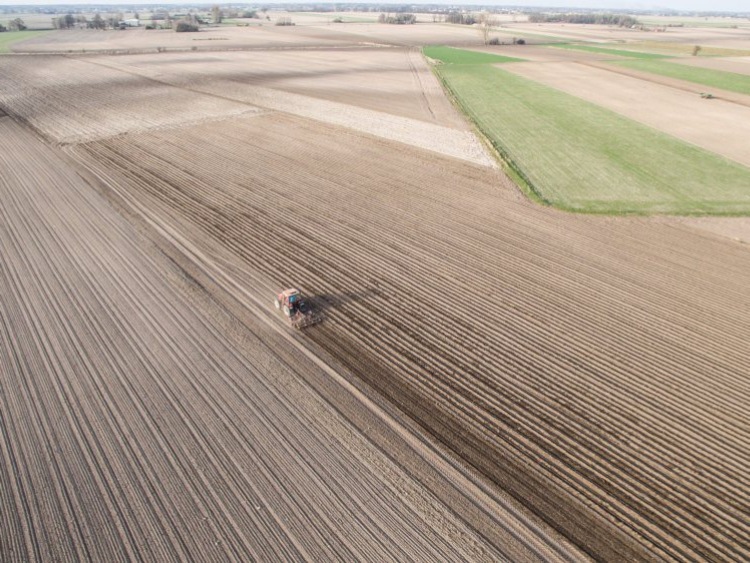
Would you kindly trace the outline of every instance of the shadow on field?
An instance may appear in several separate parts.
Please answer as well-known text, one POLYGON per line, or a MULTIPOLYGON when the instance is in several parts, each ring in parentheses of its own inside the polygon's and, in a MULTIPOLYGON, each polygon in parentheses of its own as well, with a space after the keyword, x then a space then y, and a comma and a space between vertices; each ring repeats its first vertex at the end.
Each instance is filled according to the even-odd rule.
POLYGON ((376 289, 368 289, 367 290, 359 291, 338 293, 318 294, 310 297, 311 304, 318 310, 322 312, 331 309, 335 309, 346 305, 350 303, 365 301, 370 298, 379 295, 376 289))

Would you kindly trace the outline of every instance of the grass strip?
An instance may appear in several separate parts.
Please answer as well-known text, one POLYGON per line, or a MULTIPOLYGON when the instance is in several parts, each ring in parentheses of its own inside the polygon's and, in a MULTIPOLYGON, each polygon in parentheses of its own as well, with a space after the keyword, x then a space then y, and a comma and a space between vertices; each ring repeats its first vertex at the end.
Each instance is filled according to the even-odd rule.
POLYGON ((436 71, 461 107, 494 146, 536 199, 571 211, 616 214, 641 213, 698 214, 750 214, 750 169, 590 103, 490 65, 472 64, 440 65, 436 71))
POLYGON ((11 53, 10 46, 17 42, 25 40, 48 33, 50 31, 14 31, 12 32, 8 32, 0 33, 0 53, 11 53))
POLYGON ((446 64, 462 64, 460 65, 515 62, 522 61, 522 59, 486 53, 441 46, 428 46, 423 49, 424 54, 428 57, 446 64))

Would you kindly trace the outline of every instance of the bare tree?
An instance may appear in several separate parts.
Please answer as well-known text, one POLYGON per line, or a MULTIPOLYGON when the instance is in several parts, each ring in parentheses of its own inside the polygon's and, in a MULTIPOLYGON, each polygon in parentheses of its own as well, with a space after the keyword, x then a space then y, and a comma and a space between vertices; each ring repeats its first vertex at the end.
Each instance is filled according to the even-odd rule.
POLYGON ((494 15, 487 12, 483 12, 479 17, 479 28, 484 44, 489 45, 490 33, 493 27, 497 27, 499 23, 497 16, 494 15))
POLYGON ((23 31, 27 29, 27 27, 21 18, 16 18, 8 23, 8 29, 11 31, 23 31))

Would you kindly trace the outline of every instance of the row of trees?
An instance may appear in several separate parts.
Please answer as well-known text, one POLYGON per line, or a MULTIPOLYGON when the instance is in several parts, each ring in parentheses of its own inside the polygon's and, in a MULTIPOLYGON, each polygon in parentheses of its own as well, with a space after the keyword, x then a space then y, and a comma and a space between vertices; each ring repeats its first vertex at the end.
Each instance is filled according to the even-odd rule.
POLYGON ((476 24, 477 20, 475 16, 471 14, 467 14, 459 12, 454 11, 444 15, 444 21, 448 23, 470 25, 476 24))
POLYGON ((564 14, 554 14, 532 13, 528 16, 529 22, 536 23, 560 23, 585 24, 612 25, 622 27, 630 27, 640 25, 637 19, 628 15, 606 14, 578 14, 574 13, 564 14))
POLYGON ((52 19, 52 24, 55 29, 70 29, 76 27, 92 29, 104 29, 117 27, 122 19, 122 14, 119 14, 105 18, 97 13, 93 18, 89 20, 85 16, 68 14, 52 19))
POLYGON ((403 25, 408 25, 415 24, 417 20, 416 16, 411 13, 405 13, 391 14, 381 13, 378 18, 378 22, 381 23, 403 25))
POLYGON ((16 18, 10 21, 9 21, 7 26, 0 24, 0 32, 13 31, 23 31, 27 29, 27 27, 21 18, 16 18))
POLYGON ((490 38, 490 33, 493 28, 499 26, 499 19, 495 14, 484 12, 477 15, 470 14, 453 11, 446 14, 444 19, 448 23, 467 25, 478 25, 478 29, 485 45, 490 44, 499 44, 499 40, 492 42, 490 38))

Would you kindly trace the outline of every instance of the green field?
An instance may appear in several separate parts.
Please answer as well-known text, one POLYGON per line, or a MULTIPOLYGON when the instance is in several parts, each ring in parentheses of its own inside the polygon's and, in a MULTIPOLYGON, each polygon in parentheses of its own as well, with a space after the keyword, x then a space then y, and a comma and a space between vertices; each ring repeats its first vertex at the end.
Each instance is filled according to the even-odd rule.
POLYGON ((428 46, 423 49, 424 54, 429 58, 440 61, 447 64, 453 64, 470 65, 477 64, 500 63, 520 61, 521 59, 480 52, 470 51, 450 47, 436 46, 428 46))
POLYGON ((665 61, 647 60, 639 60, 637 61, 617 61, 612 63, 622 66, 651 73, 692 82, 706 86, 744 94, 750 94, 750 75, 741 74, 723 71, 689 66, 665 61))
POLYGON ((750 169, 681 141, 593 104, 513 74, 493 65, 469 64, 446 64, 435 68, 438 75, 453 94, 458 103, 495 147, 532 197, 560 208, 583 212, 607 213, 750 214, 750 169))
POLYGON ((559 48, 585 51, 589 52, 613 55, 630 58, 641 59, 662 59, 670 55, 657 54, 608 48, 585 45, 569 44, 563 45, 554 45, 553 48, 559 48))
POLYGON ((11 44, 47 33, 47 31, 15 31, 11 32, 6 32, 0 33, 0 53, 9 53, 11 44))

